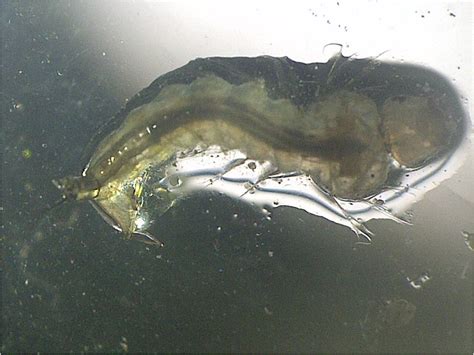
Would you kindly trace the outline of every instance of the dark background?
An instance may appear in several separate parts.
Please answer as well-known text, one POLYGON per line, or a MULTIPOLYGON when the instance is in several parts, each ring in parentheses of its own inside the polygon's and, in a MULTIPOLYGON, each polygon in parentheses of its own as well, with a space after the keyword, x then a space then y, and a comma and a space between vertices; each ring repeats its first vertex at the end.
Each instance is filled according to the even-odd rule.
POLYGON ((167 245, 162 249, 124 240, 106 224, 89 205, 71 203, 54 210, 47 210, 59 197, 50 179, 81 172, 84 148, 98 127, 118 110, 130 96, 140 89, 134 82, 119 82, 114 74, 127 70, 128 63, 121 59, 104 58, 104 52, 91 46, 86 37, 89 24, 78 20, 76 14, 82 8, 67 2, 9 2, 0 2, 2 34, 1 130, 2 146, 2 351, 214 351, 449 352, 472 352, 472 285, 473 253, 464 245, 462 230, 473 231, 474 206, 442 186, 430 193, 413 211, 413 226, 398 225, 388 221, 369 222, 369 227, 377 234, 371 245, 358 245, 354 236, 347 229, 297 210, 286 208, 275 209, 271 220, 266 220, 246 206, 221 196, 202 195, 188 199, 165 215, 159 223, 158 236, 167 245), (405 299, 417 307, 414 319, 406 325, 386 324, 380 321, 388 300, 405 299), (419 289, 413 289, 407 280, 418 277, 427 272, 431 278, 419 289))

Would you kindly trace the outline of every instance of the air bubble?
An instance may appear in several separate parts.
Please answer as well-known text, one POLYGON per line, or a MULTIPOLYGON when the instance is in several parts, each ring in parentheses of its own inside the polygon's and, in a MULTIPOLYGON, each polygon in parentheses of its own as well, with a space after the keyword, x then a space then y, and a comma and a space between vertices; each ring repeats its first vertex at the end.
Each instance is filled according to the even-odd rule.
POLYGON ((13 106, 15 110, 20 111, 20 112, 24 110, 24 106, 23 103, 22 103, 18 101, 14 103, 13 106))
POLYGON ((374 205, 380 206, 384 204, 385 202, 384 200, 375 198, 373 201, 374 205))
POLYGON ((328 43, 330 44, 326 44, 323 48, 323 52, 326 56, 326 53, 330 53, 330 57, 332 57, 337 56, 342 54, 343 45, 339 43, 328 43))
POLYGON ((171 176, 169 179, 169 184, 174 187, 177 187, 181 185, 181 178, 180 180, 179 176, 174 175, 176 176, 171 176))
POLYGON ((421 289, 425 283, 429 281, 431 278, 431 277, 428 272, 423 272, 420 276, 415 279, 411 279, 408 277, 406 278, 409 283, 410 286, 415 289, 421 289))
POLYGON ((255 162, 250 162, 249 161, 248 166, 251 170, 255 170, 257 166, 256 166, 255 162))
POLYGON ((474 251, 474 233, 466 232, 468 231, 463 231, 462 234, 464 238, 464 242, 467 247, 472 251, 474 251))

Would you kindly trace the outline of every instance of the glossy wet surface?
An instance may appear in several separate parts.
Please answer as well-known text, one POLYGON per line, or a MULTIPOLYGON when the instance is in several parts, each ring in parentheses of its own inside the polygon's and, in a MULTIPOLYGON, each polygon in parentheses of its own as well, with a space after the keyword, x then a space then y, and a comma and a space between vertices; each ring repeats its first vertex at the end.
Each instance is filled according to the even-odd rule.
MULTIPOLYGON (((218 57, 197 59, 160 77, 134 97, 103 132, 106 136, 98 143, 81 176, 61 178, 56 185, 66 198, 81 201, 90 199, 106 221, 129 237, 138 233, 153 240, 149 226, 167 210, 179 203, 180 186, 161 184, 160 179, 181 181, 205 174, 204 183, 194 183, 194 190, 207 192, 211 190, 240 199, 254 198, 250 202, 264 209, 278 201, 280 206, 295 207, 347 226, 360 236, 370 239, 371 233, 360 222, 382 217, 405 223, 401 214, 411 205, 405 201, 408 194, 419 200, 422 195, 453 175, 461 164, 468 144, 466 136, 470 126, 455 89, 439 73, 414 65, 401 65, 366 59, 357 60, 337 54, 326 63, 299 63, 288 58, 260 57, 218 57), (352 214, 341 204, 348 203, 375 213, 369 218, 352 214), (241 182, 244 186, 243 191, 239 186, 217 187, 221 181, 241 182), (410 175, 416 174, 423 185, 406 181, 410 175), (239 160, 222 158, 234 152, 243 158, 239 160), (194 169, 186 160, 199 160, 194 169), (255 198, 254 193, 264 191, 266 196, 255 198), (385 203, 386 195, 391 195, 390 204, 385 203), (286 192, 289 198, 280 198, 281 192, 286 192), (311 202, 295 201, 295 196, 311 202)), ((182 189, 191 184, 184 181, 182 189)))

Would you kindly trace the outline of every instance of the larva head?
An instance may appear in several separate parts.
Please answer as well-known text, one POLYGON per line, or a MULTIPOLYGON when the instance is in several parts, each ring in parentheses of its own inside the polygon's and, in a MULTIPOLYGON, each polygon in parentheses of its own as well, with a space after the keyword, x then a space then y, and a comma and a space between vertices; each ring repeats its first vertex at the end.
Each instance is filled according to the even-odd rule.
POLYGON ((98 182, 92 179, 86 177, 78 176, 67 176, 57 180, 52 180, 53 184, 61 191, 63 199, 74 200, 80 201, 81 200, 91 200, 97 197, 99 193, 100 188, 98 182))

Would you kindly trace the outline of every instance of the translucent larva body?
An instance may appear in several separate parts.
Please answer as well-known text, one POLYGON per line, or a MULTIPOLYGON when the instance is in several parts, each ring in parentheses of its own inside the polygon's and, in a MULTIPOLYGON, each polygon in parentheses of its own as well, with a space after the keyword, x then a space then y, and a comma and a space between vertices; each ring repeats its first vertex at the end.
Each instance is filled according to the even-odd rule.
POLYGON ((155 217, 169 208, 177 198, 172 188, 180 184, 179 172, 170 170, 179 158, 196 156, 216 149, 228 158, 221 169, 221 175, 246 163, 251 159, 259 169, 268 163, 259 175, 258 182, 275 175, 305 175, 330 197, 354 201, 366 199, 389 187, 405 169, 416 169, 454 150, 460 143, 465 131, 465 116, 452 87, 438 75, 420 67, 382 63, 369 60, 353 60, 339 55, 326 63, 302 64, 289 59, 266 57, 252 58, 213 58, 197 59, 178 69, 162 76, 132 99, 107 127, 106 135, 102 137, 80 177, 60 179, 57 184, 66 196, 81 200, 90 200, 108 222, 128 236, 137 233, 145 234, 149 225, 146 217, 152 212, 155 217), (241 158, 230 157, 229 152, 241 152, 241 158), (174 185, 170 183, 170 175, 176 176, 174 185))

